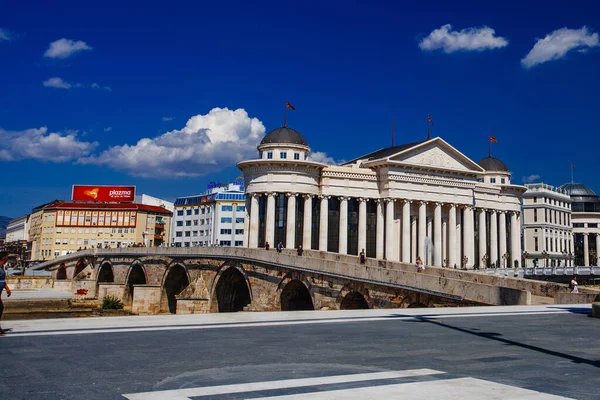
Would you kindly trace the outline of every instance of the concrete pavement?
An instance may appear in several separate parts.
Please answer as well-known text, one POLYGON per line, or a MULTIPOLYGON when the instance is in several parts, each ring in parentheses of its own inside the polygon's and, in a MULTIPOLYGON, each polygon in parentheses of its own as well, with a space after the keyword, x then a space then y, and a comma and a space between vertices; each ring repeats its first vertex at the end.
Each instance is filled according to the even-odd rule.
POLYGON ((0 383, 0 399, 42 398, 49 399, 79 398, 136 399, 245 399, 263 397, 272 399, 455 398, 467 399, 496 398, 542 399, 565 398, 596 399, 599 385, 600 347, 597 338, 600 319, 588 318, 590 307, 586 305, 568 306, 499 307, 216 314, 202 315, 98 318, 51 320, 5 321, 3 326, 13 330, 0 339, 0 357, 3 361, 3 379, 0 383))

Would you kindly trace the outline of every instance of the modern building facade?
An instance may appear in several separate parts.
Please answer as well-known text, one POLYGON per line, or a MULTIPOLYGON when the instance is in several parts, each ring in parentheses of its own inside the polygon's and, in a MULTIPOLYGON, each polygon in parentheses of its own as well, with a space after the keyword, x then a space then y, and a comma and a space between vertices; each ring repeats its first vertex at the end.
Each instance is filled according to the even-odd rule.
POLYGON ((32 258, 36 260, 48 260, 82 249, 98 247, 124 247, 135 244, 141 244, 151 247, 166 245, 170 234, 169 230, 172 213, 161 207, 132 203, 96 203, 56 201, 33 210, 31 223, 30 236, 32 243, 32 258))
POLYGON ((25 241, 26 243, 29 239, 29 220, 30 216, 29 214, 10 221, 6 229, 6 243, 25 241))
POLYGON ((285 126, 267 133, 258 147, 258 158, 237 163, 244 176, 249 227, 246 232, 248 247, 263 247, 267 241, 273 247, 280 241, 288 248, 302 247, 346 254, 358 254, 363 248, 369 257, 414 263, 418 256, 429 265, 472 268, 477 267, 521 264, 521 198, 527 188, 510 183, 511 171, 499 160, 488 155, 477 164, 439 137, 413 143, 381 149, 338 166, 328 165, 310 160, 310 146, 299 132, 285 126))
POLYGON ((571 182, 561 185, 558 189, 569 195, 571 200, 573 239, 574 245, 575 265, 582 266, 595 266, 600 265, 599 261, 600 251, 600 197, 590 188, 580 183, 571 182))
POLYGON ((175 204, 172 235, 171 243, 176 247, 214 246, 244 246, 244 236, 246 217, 244 188, 240 181, 222 186, 211 188, 205 194, 177 198, 175 204))
POLYGON ((527 190, 523 196, 523 223, 524 258, 526 267, 534 267, 573 266, 574 253, 575 249, 573 231, 571 219, 571 197, 562 189, 542 183, 526 184, 527 190))

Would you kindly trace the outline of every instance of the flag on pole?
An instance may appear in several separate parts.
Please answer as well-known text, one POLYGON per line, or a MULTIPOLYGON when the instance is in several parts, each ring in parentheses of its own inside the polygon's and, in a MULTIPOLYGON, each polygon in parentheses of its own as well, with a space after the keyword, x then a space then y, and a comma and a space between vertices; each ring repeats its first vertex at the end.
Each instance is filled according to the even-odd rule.
POLYGON ((496 139, 494 136, 490 136, 489 139, 490 142, 493 143, 498 143, 497 137, 496 139))
POLYGON ((432 124, 433 126, 434 124, 434 123, 432 118, 428 113, 428 122, 432 124))
POLYGON ((296 110, 296 108, 288 102, 286 100, 285 106, 290 109, 292 110, 296 110))
POLYGON ((571 168, 574 169, 575 168, 575 164, 571 164, 571 168))

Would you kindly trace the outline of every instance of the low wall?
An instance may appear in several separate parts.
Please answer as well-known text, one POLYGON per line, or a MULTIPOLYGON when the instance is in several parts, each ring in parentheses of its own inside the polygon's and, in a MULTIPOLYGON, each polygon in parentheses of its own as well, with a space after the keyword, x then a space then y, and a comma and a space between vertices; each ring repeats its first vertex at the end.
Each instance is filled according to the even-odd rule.
POLYGON ((208 313, 210 312, 209 307, 209 303, 207 299, 181 299, 177 298, 177 303, 176 314, 187 314, 208 313))
POLYGON ((69 280, 55 280, 53 286, 54 289, 58 291, 65 292, 69 292, 69 293, 73 292, 73 281, 69 280))
POLYGON ((123 303, 125 303, 126 291, 127 285, 112 283, 102 283, 98 285, 98 294, 97 292, 98 303, 101 307, 104 297, 108 296, 112 296, 119 299, 123 303))
POLYGON ((137 314, 156 314, 160 313, 161 307, 162 288, 158 285, 134 285, 134 289, 132 307, 132 313, 137 314))
POLYGON ((555 294, 554 299, 556 304, 590 304, 596 301, 600 301, 600 295, 579 293, 564 292, 560 292, 555 294))
POLYGON ((96 296, 96 280, 73 280, 72 283, 73 287, 72 288, 74 295, 74 299, 94 299, 96 296), (76 294, 79 290, 81 294, 76 294))
POLYGON ((7 277, 7 283, 12 290, 40 289, 43 288, 53 288, 53 277, 19 276, 14 277, 7 277))

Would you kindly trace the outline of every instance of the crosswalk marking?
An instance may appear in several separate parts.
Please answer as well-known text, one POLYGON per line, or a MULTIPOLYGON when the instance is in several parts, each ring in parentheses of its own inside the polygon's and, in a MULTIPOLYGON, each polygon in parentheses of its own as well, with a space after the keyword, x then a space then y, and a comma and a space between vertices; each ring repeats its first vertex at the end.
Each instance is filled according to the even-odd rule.
POLYGON ((431 375, 443 374, 446 372, 428 369, 381 372, 307 378, 259 382, 203 387, 172 390, 149 392, 128 394, 122 395, 130 400, 163 400, 167 399, 180 400, 186 400, 192 397, 197 397, 270 390, 305 387, 333 384, 370 381, 431 375))

